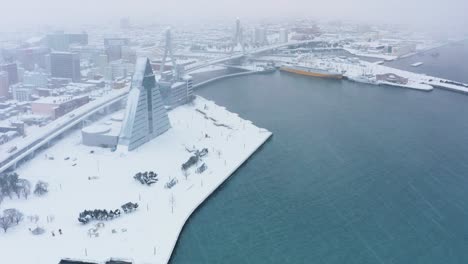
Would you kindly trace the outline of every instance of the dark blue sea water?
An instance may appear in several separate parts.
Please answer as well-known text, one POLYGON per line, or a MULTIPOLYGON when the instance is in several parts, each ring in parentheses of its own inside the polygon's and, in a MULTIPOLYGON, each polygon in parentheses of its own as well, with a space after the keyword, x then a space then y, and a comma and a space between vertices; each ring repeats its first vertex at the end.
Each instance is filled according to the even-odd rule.
POLYGON ((432 51, 428 51, 424 53, 395 61, 385 63, 385 65, 405 70, 412 71, 429 75, 458 81, 468 83, 468 41, 464 41, 447 45, 432 51), (413 67, 410 65, 417 62, 423 62, 424 64, 418 67, 413 67), (436 51, 438 53, 433 55, 436 51))
POLYGON ((223 69, 212 71, 203 72, 192 74, 191 74, 193 78, 193 82, 196 84, 213 78, 230 74, 238 73, 246 71, 244 70, 232 68, 226 68, 228 69, 223 69))
MULTIPOLYGON (((410 90, 312 78, 278 72, 270 75, 253 75, 223 80, 201 89, 197 93, 218 103, 274 133, 274 137, 206 201, 192 216, 185 227, 170 263, 449 263, 468 263, 468 96, 437 89, 429 93, 410 90)), ((441 65, 439 76, 450 76, 445 70, 453 67, 441 65)), ((465 80, 468 76, 466 72, 454 79, 465 80)))

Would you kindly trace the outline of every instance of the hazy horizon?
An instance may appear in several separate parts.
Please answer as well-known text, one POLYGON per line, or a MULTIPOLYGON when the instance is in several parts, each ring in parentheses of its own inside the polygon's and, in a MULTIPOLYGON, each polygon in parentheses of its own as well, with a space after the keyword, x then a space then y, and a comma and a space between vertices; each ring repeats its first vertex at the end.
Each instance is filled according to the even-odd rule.
POLYGON ((240 0, 222 0, 218 1, 208 0, 191 1, 187 0, 163 1, 135 0, 131 1, 117 0, 102 0, 98 2, 90 0, 72 1, 50 0, 35 1, 29 0, 16 0, 3 4, 4 9, 9 11, 3 13, 0 30, 7 31, 13 31, 19 28, 43 25, 64 26, 101 23, 117 20, 123 17, 128 17, 133 21, 153 21, 157 23, 167 23, 216 20, 223 19, 228 20, 238 17, 247 20, 258 20, 270 18, 303 18, 353 20, 357 22, 378 23, 406 24, 416 27, 442 31, 468 32, 468 17, 464 14, 468 7, 468 2, 460 0, 433 0, 429 1, 419 0, 408 1, 398 0, 389 1, 379 0, 356 0, 352 1, 342 0, 294 0, 290 1, 284 0, 271 1, 265 0, 250 1, 240 0))

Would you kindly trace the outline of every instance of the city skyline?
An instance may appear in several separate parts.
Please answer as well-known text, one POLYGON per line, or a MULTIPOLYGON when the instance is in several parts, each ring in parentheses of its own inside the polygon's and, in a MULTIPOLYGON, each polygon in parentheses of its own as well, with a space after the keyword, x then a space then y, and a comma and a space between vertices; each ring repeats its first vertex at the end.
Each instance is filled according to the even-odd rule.
POLYGON ((37 2, 21 0, 3 4, 5 9, 10 11, 3 14, 0 31, 8 31, 20 27, 29 27, 52 24, 66 26, 99 23, 103 23, 112 20, 116 21, 122 17, 130 17, 135 21, 152 21, 156 23, 197 22, 217 20, 230 20, 238 16, 245 20, 277 19, 294 17, 301 18, 352 20, 356 22, 406 24, 432 30, 466 31, 468 20, 464 13, 468 6, 463 0, 434 0, 429 2, 421 0, 407 1, 399 0, 390 2, 381 0, 376 1, 368 0, 348 1, 342 0, 320 1, 315 0, 309 1, 298 0, 292 1, 269 1, 263 0, 251 2, 243 1, 222 1, 202 0, 195 3, 187 0, 180 0, 175 2, 161 1, 137 0, 132 2, 121 0, 117 1, 103 0, 98 3, 88 0, 76 2, 71 1, 48 0, 37 2), (23 15, 18 20, 18 14, 23 15), (140 8, 144 6, 150 8, 140 8))
POLYGON ((465 160, 468 155, 468 64, 468 35, 464 13, 466 4, 458 0, 411 1, 331 0, 255 1, 201 0, 195 3, 181 0, 174 2, 89 0, 62 2, 57 0, 19 1, 1 5, 4 15, 0 28, 0 248, 11 248, 0 254, 5 263, 67 264, 204 263, 429 263, 468 263, 466 245, 468 212, 468 169, 465 160))

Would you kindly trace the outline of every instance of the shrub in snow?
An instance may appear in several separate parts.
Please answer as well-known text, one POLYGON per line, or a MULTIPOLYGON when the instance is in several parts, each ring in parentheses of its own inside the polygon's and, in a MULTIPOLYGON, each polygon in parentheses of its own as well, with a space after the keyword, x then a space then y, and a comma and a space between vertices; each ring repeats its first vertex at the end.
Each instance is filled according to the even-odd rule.
MULTIPOLYGON (((121 213, 120 209, 110 210, 109 211, 105 209, 96 209, 92 210, 85 210, 79 214, 78 221, 84 224, 86 224, 93 220, 111 220, 121 215, 121 213)), ((138 208, 138 203, 133 203, 129 202, 121 206, 122 210, 126 213, 128 213, 132 212, 138 208)))
POLYGON ((120 207, 124 210, 125 213, 129 213, 137 209, 139 205, 137 204, 139 203, 133 203, 129 202, 125 204, 120 207))
POLYGON ((173 178, 175 179, 172 179, 168 182, 165 184, 165 188, 168 189, 170 189, 178 183, 177 179, 173 178))
POLYGON ((45 231, 44 229, 40 227, 36 227, 35 229, 31 230, 31 233, 34 235, 40 235, 44 233, 45 231))
MULTIPOLYGON (((192 166, 198 163, 200 159, 208 154, 208 149, 206 148, 201 149, 203 150, 195 150, 195 155, 190 157, 185 163, 183 163, 181 167, 183 171, 185 171, 189 169, 192 166)), ((190 152, 192 152, 191 150, 190 152)))
POLYGON ((207 148, 203 148, 201 151, 197 150, 195 154, 199 157, 203 157, 207 155, 208 154, 208 150, 207 148))
POLYGON ((145 172, 143 173, 139 172, 133 177, 142 184, 151 185, 157 182, 158 180, 157 178, 158 174, 152 171, 148 171, 150 172, 145 172))
POLYGON ((206 164, 204 163, 199 167, 197 168, 196 173, 200 174, 204 172, 207 168, 206 164))
POLYGON ((42 181, 38 181, 35 186, 34 193, 36 195, 41 196, 47 193, 48 191, 48 183, 42 181))
POLYGON ((96 209, 92 210, 86 210, 80 213, 78 219, 78 221, 84 224, 85 224, 92 220, 110 220, 116 217, 120 216, 120 214, 121 214, 119 209, 106 211, 108 210, 105 209, 96 209))
POLYGON ((188 169, 192 166, 196 164, 199 160, 199 156, 197 155, 193 155, 195 156, 191 156, 187 161, 188 162, 183 163, 181 167, 184 171, 188 169))

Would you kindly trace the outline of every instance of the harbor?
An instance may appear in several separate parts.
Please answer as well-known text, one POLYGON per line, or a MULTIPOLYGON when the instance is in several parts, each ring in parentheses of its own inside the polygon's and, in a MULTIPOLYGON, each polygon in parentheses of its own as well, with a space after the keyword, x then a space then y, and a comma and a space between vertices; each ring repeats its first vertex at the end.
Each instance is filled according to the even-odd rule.
POLYGON ((219 103, 273 132, 275 136, 264 147, 261 153, 245 164, 214 199, 209 199, 199 211, 195 213, 182 233, 170 263, 222 263, 228 258, 237 263, 301 263, 306 260, 320 259, 327 263, 378 263, 378 258, 401 263, 417 259, 427 263, 457 263, 458 257, 444 254, 453 249, 467 259, 462 246, 466 232, 462 225, 464 213, 463 208, 468 207, 466 169, 462 160, 467 159, 468 148, 466 132, 468 127, 463 114, 467 111, 467 96, 436 88, 429 92, 421 92, 404 88, 382 87, 357 82, 333 80, 279 72, 266 75, 247 75, 206 86, 196 91, 202 96, 219 103), (243 254, 226 253, 226 248, 243 254), (360 252, 360 258, 351 258, 356 252, 360 252), (313 250, 303 245, 313 245, 313 250))
POLYGON ((49 12, 70 10, 70 3, 61 4, 44 1, 24 14, 24 4, 8 4, 4 32, 0 32, 0 242, 2 263, 73 264, 323 263, 330 264, 408 263, 443 264, 468 263, 466 246, 468 211, 468 121, 468 42, 462 5, 407 3, 403 6, 379 3, 277 3, 248 3, 250 15, 241 2, 229 3, 218 1, 180 5, 143 2, 95 4, 92 9, 78 1, 71 12, 49 12), (391 13, 403 19, 387 19, 391 13), (20 22, 16 14, 27 15, 20 22))
MULTIPOLYGON (((432 91, 434 87, 464 93, 468 92, 468 85, 460 82, 456 82, 441 78, 394 68, 385 65, 379 62, 370 62, 351 57, 339 56, 318 56, 303 54, 294 59, 281 57, 269 56, 262 57, 261 60, 270 60, 285 67, 292 67, 290 65, 298 65, 294 67, 303 67, 315 70, 316 74, 312 74, 305 71, 300 71, 294 70, 293 72, 314 77, 341 79, 341 76, 346 79, 357 82, 369 84, 380 85, 410 89, 422 91, 432 91)), ((422 63, 417 65, 422 66, 422 63)))

